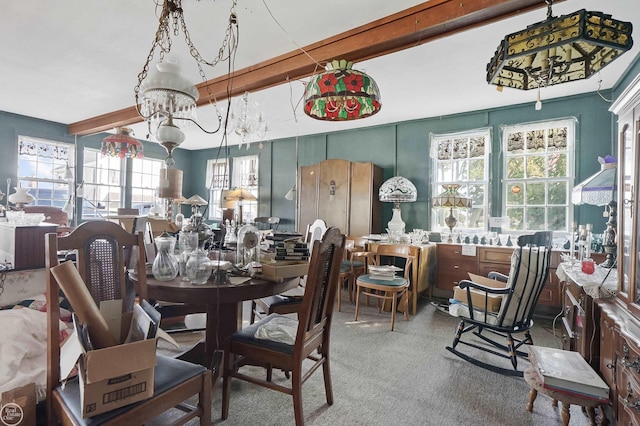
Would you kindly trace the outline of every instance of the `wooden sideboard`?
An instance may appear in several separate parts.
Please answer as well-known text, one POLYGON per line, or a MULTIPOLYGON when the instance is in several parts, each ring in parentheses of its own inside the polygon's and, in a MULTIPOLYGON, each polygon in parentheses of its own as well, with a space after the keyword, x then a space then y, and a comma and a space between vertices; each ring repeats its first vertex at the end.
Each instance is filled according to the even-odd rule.
MULTIPOLYGON (((433 291, 433 296, 448 298, 452 296, 454 287, 462 280, 469 279, 469 272, 484 276, 493 271, 509 275, 511 258, 514 248, 501 246, 460 244, 437 243, 437 284, 433 291)), ((559 284, 555 271, 560 260, 560 252, 554 251, 552 255, 548 280, 539 299, 538 304, 547 306, 551 308, 557 308, 561 307, 559 284)))
POLYGON ((43 223, 36 225, 18 225, 6 222, 0 222, 0 262, 9 263, 16 269, 24 269, 43 268, 45 265, 45 235, 48 233, 55 233, 57 230, 57 224, 43 223))
MULTIPOLYGON (((555 275, 561 286, 562 302, 563 307, 562 314, 561 336, 563 349, 577 351, 597 370, 599 357, 599 312, 595 305, 594 300, 603 297, 612 297, 615 293, 617 282, 617 269, 610 270, 605 268, 597 267, 593 274, 582 273, 580 264, 561 263, 558 267, 555 275)), ((604 261, 604 254, 598 254, 593 256, 596 263, 604 261)))

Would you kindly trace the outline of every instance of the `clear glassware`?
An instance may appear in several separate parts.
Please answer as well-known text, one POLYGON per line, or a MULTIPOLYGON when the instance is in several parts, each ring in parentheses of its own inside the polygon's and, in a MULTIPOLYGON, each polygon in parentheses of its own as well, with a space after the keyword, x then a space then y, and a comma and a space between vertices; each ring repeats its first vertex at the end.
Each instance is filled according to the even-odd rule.
POLYGON ((178 263, 174 255, 176 240, 174 237, 165 232, 163 234, 155 238, 157 253, 152 265, 152 273, 155 278, 160 281, 169 281, 174 279, 177 275, 179 271, 178 263))
POLYGON ((212 269, 212 262, 210 261, 208 252, 200 248, 199 248, 192 252, 186 264, 186 272, 190 282, 194 284, 205 284, 211 275, 212 269))
POLYGON ((198 233, 196 232, 180 231, 178 242, 179 248, 178 260, 179 266, 179 272, 182 281, 189 281, 187 272, 186 265, 193 251, 198 248, 198 233))

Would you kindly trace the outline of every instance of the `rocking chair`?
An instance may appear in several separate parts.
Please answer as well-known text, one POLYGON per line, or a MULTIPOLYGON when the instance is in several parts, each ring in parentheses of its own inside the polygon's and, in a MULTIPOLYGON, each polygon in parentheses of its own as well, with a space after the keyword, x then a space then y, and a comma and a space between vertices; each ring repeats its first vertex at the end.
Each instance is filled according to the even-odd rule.
POLYGON ((511 259, 511 266, 509 276, 492 271, 488 277, 505 283, 504 287, 494 288, 468 280, 460 281, 459 287, 466 292, 466 300, 452 302, 449 307, 450 314, 461 318, 452 345, 446 349, 473 364, 501 374, 516 376, 523 376, 523 372, 518 370, 518 357, 527 358, 527 353, 518 349, 525 344, 533 345, 533 341, 529 331, 534 324, 532 317, 539 297, 548 277, 551 254, 552 232, 538 232, 532 235, 520 236, 511 259), (479 359, 463 353, 456 348, 459 343, 511 360, 513 370, 486 363, 479 359), (498 312, 491 312, 488 308, 488 299, 500 295, 502 299, 498 312), (461 338, 469 332, 481 340, 468 341, 461 338), (507 340, 505 346, 492 338, 497 335, 507 340), (518 339, 513 336, 523 333, 525 337, 518 339))

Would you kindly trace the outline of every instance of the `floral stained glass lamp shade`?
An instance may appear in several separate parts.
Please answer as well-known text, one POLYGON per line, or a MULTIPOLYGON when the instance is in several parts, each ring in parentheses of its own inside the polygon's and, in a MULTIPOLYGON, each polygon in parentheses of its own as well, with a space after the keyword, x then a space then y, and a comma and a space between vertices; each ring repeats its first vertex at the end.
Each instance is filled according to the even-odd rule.
POLYGON ((106 156, 125 158, 143 158, 143 147, 142 143, 130 135, 131 129, 124 127, 119 127, 115 134, 105 137, 102 141, 102 154, 106 156))
POLYGON ((309 116, 318 120, 333 121, 346 121, 364 118, 376 114, 381 108, 380 93, 377 85, 373 79, 368 75, 352 68, 352 63, 345 60, 334 60, 326 66, 325 71, 312 77, 306 87, 304 98, 304 112, 309 116))
MULTIPOLYGON (((450 234, 458 221, 453 215, 453 208, 471 208, 472 204, 471 199, 462 195, 458 192, 460 185, 456 184, 446 184, 448 185, 443 185, 444 191, 432 199, 432 203, 434 207, 440 207, 449 208, 449 216, 445 218, 445 225, 450 228, 450 234)), ((451 233, 449 237, 449 242, 452 242, 451 233)))

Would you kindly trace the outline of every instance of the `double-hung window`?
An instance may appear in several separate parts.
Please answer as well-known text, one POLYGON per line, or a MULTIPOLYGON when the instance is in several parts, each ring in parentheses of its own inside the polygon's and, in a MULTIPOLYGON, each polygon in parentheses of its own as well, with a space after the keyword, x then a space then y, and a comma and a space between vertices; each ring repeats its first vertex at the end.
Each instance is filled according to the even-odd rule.
POLYGON ((471 208, 454 208, 452 212, 449 208, 433 207, 431 229, 447 230, 445 219, 451 212, 457 220, 456 229, 483 230, 487 227, 489 164, 489 158, 491 142, 491 134, 489 129, 478 129, 471 131, 437 135, 431 134, 431 154, 433 162, 433 170, 432 193, 434 197, 444 191, 443 185, 459 185, 458 190, 461 196, 471 198, 471 208))
POLYGON ((221 197, 222 191, 228 187, 229 181, 229 171, 227 159, 211 159, 207 161, 206 177, 207 187, 209 191, 209 198, 208 219, 213 220, 222 220, 223 216, 221 197))
POLYGON ((124 173, 125 168, 123 160, 118 157, 104 156, 100 150, 85 148, 83 152, 84 159, 83 168, 83 175, 84 179, 82 191, 82 218, 89 218, 103 217, 109 215, 116 215, 119 207, 123 206, 125 178, 124 173))
POLYGON ((164 160, 145 158, 136 158, 131 160, 132 165, 131 182, 131 187, 132 193, 131 198, 131 207, 139 210, 140 215, 144 215, 148 214, 152 207, 158 202, 157 197, 158 186, 160 181, 160 171, 165 165, 164 160))
POLYGON ((565 231, 569 230, 569 219, 572 213, 570 199, 573 178, 569 175, 573 167, 573 149, 575 141, 575 119, 562 120, 503 127, 504 176, 503 181, 503 210, 510 220, 509 230, 519 232, 530 232, 542 230, 565 231))
MULTIPOLYGON (((235 157, 233 163, 232 186, 236 188, 241 188, 247 190, 258 199, 258 155, 249 156, 235 157)), ((243 206, 242 210, 243 214, 242 223, 250 223, 257 215, 257 201, 249 200, 242 200, 243 206)))
POLYGON ((35 204, 39 205, 54 206, 62 208, 68 200, 73 189, 73 173, 75 162, 75 146, 70 144, 22 136, 18 136, 18 182, 12 186, 30 187, 29 193, 36 199, 35 204))

